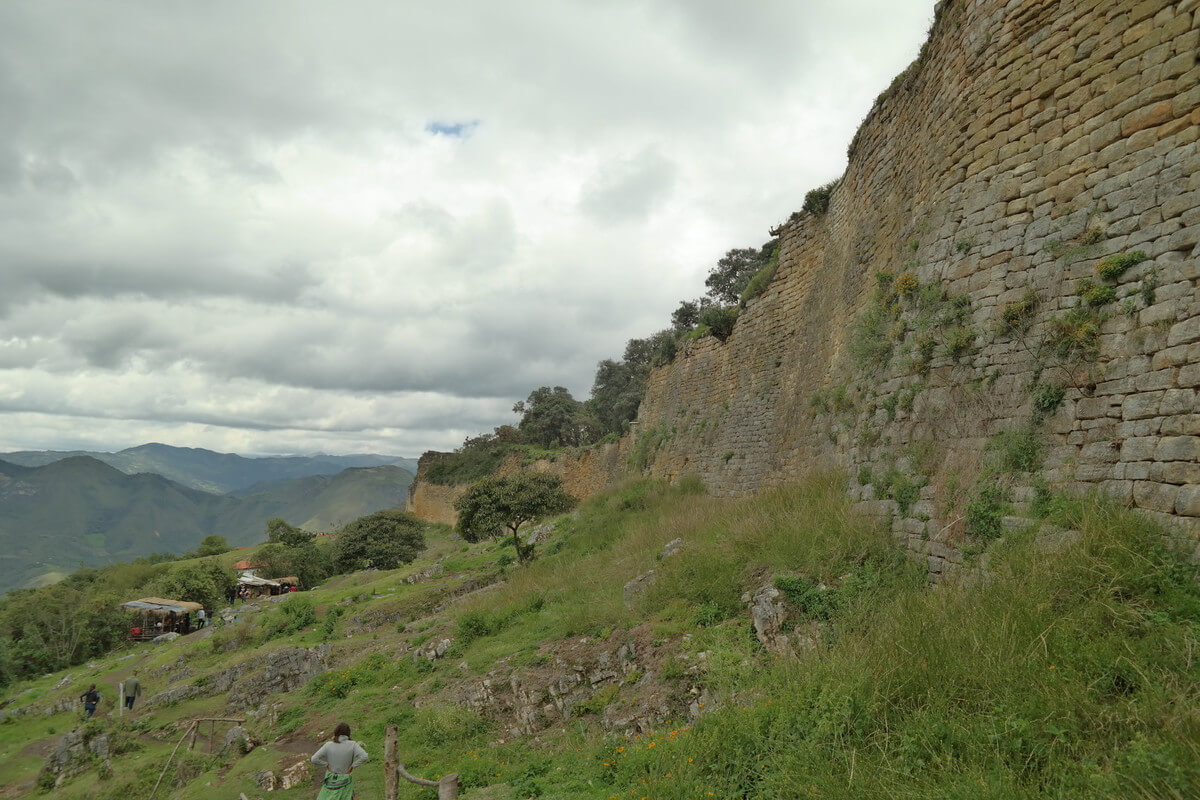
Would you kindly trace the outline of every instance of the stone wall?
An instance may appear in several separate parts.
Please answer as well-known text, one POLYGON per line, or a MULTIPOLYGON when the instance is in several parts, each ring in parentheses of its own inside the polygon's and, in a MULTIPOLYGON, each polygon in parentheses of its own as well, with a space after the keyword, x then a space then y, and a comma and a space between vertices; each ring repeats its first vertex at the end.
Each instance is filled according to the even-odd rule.
POLYGON ((1032 431, 1045 447, 1033 472, 1003 478, 1018 510, 1041 475, 1054 486, 1076 491, 1095 487, 1196 533, 1200 511, 1200 303, 1196 291, 1200 234, 1200 11, 1197 0, 1046 0, 949 0, 942 3, 924 55, 883 94, 851 145, 850 163, 825 215, 803 214, 782 227, 779 271, 765 294, 749 303, 725 344, 710 337, 688 344, 671 365, 654 371, 638 424, 651 474, 670 478, 697 472, 714 493, 734 495, 798 478, 816 469, 843 468, 863 509, 895 520, 895 531, 935 561, 951 555, 963 534, 963 506, 988 466, 989 448, 1004 431, 1032 431), (1094 273, 1102 258, 1140 251, 1148 258, 1107 284, 1094 273), (1112 287, 1116 297, 1085 315, 1080 281, 1112 287), (889 326, 873 341, 860 320, 877 311, 889 326), (897 503, 894 487, 879 487, 881 473, 905 483, 911 493, 897 503), (865 345, 891 348, 870 364, 861 357, 865 345), (877 292, 879 273, 892 276, 889 291, 877 292), (1006 308, 1017 324, 1004 331, 1006 308))

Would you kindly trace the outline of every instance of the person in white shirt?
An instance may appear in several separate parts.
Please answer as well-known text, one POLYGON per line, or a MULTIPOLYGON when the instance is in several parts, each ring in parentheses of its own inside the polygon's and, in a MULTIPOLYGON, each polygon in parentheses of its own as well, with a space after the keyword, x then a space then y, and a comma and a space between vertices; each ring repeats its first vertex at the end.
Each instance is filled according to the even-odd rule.
POLYGON ((323 744, 311 758, 313 764, 326 767, 326 771, 317 800, 351 800, 354 796, 353 770, 368 760, 369 756, 360 744, 350 739, 351 732, 348 723, 342 722, 335 727, 332 741, 323 744))

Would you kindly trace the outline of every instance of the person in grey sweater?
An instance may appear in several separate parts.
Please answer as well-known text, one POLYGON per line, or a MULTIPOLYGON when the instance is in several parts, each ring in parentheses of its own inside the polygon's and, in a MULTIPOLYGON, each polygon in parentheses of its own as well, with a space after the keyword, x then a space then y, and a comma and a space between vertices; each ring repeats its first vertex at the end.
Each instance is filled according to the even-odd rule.
POLYGON ((312 763, 318 766, 323 766, 327 769, 317 800, 350 800, 353 796, 354 787, 352 774, 353 770, 368 760, 369 756, 359 743, 350 739, 351 732, 348 724, 342 721, 335 728, 332 742, 324 743, 311 758, 312 763))

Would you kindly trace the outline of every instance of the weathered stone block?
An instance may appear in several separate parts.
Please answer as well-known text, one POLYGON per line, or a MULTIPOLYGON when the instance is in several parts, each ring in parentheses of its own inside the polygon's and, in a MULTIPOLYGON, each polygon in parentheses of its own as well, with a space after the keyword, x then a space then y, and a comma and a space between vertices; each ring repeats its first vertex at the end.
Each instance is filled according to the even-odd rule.
POLYGON ((1147 392, 1127 396, 1122 405, 1122 418, 1126 420, 1134 420, 1157 416, 1161 400, 1162 392, 1147 392))
POLYGON ((1180 488, 1174 485, 1146 481, 1138 481, 1133 484, 1133 500, 1140 507, 1162 512, 1169 513, 1174 510, 1175 502, 1180 488))
POLYGON ((1120 452, 1120 460, 1125 461, 1153 460, 1159 440, 1158 437, 1136 437, 1123 440, 1120 452))
POLYGON ((1200 516, 1200 486, 1193 485, 1181 487, 1178 492, 1174 509, 1176 514, 1192 517, 1196 517, 1200 516))
POLYGON ((1192 436, 1168 436, 1161 439, 1155 453, 1155 461, 1196 461, 1200 456, 1200 437, 1192 436))

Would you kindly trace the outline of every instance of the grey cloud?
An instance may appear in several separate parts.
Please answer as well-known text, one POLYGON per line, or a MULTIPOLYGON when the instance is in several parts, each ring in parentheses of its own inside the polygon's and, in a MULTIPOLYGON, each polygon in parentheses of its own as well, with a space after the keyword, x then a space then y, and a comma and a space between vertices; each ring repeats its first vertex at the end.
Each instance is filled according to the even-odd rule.
POLYGON ((648 148, 630 159, 607 165, 584 186, 580 202, 581 210, 603 221, 614 222, 643 219, 669 196, 676 180, 677 170, 676 164, 653 148, 648 148))
POLYGON ((585 395, 598 360, 665 325, 675 302, 700 290, 706 269, 729 247, 755 244, 839 164, 850 132, 875 95, 914 53, 933 2, 815 4, 776 0, 742 6, 711 0, 624 0, 614 3, 503 4, 452 0, 437 5, 364 1, 351 5, 302 0, 192 4, 44 0, 0 5, 0 407, 8 442, 40 447, 87 439, 127 445, 150 439, 261 452, 454 446, 467 435, 512 421, 511 403, 539 385, 565 385, 585 395), (469 136, 430 135, 429 121, 481 121, 469 136))

